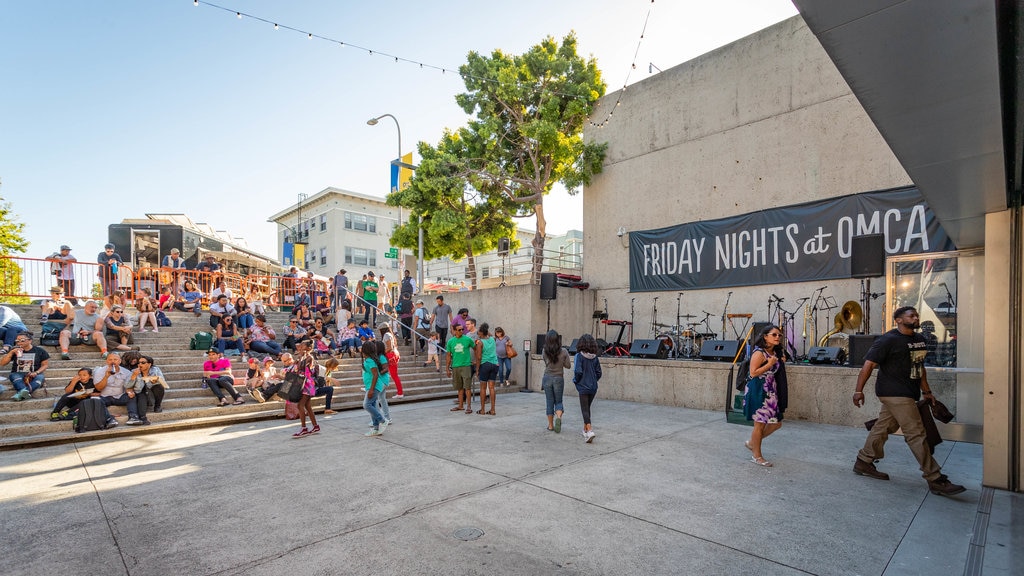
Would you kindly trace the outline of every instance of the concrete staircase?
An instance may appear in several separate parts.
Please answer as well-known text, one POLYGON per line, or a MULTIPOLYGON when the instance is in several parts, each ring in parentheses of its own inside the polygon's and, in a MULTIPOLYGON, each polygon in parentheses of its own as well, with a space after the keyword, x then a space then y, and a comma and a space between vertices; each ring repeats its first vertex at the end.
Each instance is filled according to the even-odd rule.
MULTIPOLYGON (((119 420, 119 427, 109 430, 75 434, 70 421, 49 421, 52 405, 63 393, 63 389, 80 367, 97 367, 104 363, 96 347, 71 347, 71 360, 61 360, 59 348, 44 347, 51 355, 46 381, 46 390, 37 390, 31 399, 20 402, 11 401, 14 391, 8 381, 3 384, 9 389, 0 396, 0 450, 126 435, 156 433, 165 431, 284 417, 285 403, 277 401, 258 403, 246 394, 244 383, 246 367, 239 357, 231 357, 238 391, 247 402, 242 406, 216 407, 217 398, 208 390, 201 387, 202 365, 206 358, 205 350, 188 350, 189 340, 195 332, 210 331, 207 313, 197 319, 192 313, 170 312, 172 326, 161 328, 159 333, 134 333, 134 341, 143 353, 153 357, 156 365, 161 368, 170 387, 165 396, 161 413, 149 413, 150 426, 123 426, 127 413, 124 407, 112 406, 109 411, 119 420)), ((402 346, 399 373, 403 382, 404 399, 393 400, 394 388, 389 388, 389 405, 455 396, 449 380, 431 366, 422 367, 424 356, 413 356, 411 347, 402 346)), ((331 375, 337 380, 332 405, 333 410, 362 409, 361 358, 340 358, 341 366, 331 375)), ((34 306, 12 306, 36 335, 35 342, 38 346, 39 309, 34 306)), ((278 330, 287 323, 288 313, 269 312, 267 321, 278 330)), ((324 397, 313 398, 313 409, 319 414, 324 408, 324 397)), ((519 390, 514 385, 500 389, 498 393, 519 390)), ((10 371, 8 366, 0 369, 5 376, 10 371)))

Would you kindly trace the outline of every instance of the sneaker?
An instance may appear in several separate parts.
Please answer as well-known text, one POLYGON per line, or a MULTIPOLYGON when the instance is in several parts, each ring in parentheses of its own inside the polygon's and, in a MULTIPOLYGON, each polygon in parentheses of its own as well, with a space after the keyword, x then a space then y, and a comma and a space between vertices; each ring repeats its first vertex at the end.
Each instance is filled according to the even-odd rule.
POLYGON ((266 400, 263 395, 261 390, 258 388, 254 388, 249 391, 250 396, 254 399, 259 403, 265 403, 266 400))
POLYGON ((378 434, 383 434, 387 428, 389 424, 389 421, 385 421, 380 423, 378 430, 378 434))
POLYGON ((204 380, 201 385, 201 388, 204 389, 208 389, 208 383, 204 380))
POLYGON ((291 436, 294 438, 299 438, 307 436, 311 434, 311 433, 307 428, 303 427, 296 433, 291 436))
POLYGON ((338 413, 332 409, 325 409, 323 413, 325 415, 333 415, 338 413))
POLYGON ((110 418, 109 418, 106 424, 106 428, 109 429, 114 428, 118 426, 118 424, 117 420, 112 417, 110 418))
POLYGON ((101 357, 102 359, 106 359, 108 356, 109 354, 110 353, 105 351, 101 353, 101 357))
POLYGON ((319 426, 320 425, 316 425, 310 430, 310 434, 316 434, 320 432, 321 430, 319 426))
POLYGON ((62 360, 71 360, 71 357, 69 353, 67 352, 62 352, 60 356, 62 360))
POLYGON ((162 406, 156 406, 153 411, 155 413, 162 413, 163 411, 163 410, 162 406))
POLYGON ((382 432, 378 429, 374 428, 364 434, 364 436, 370 437, 375 436, 379 436, 382 432))
POLYGON ((52 412, 50 415, 50 421, 58 421, 62 419, 60 414, 57 412, 52 412))
POLYGON ((398 394, 400 395, 396 395, 391 399, 400 399, 404 398, 404 394, 398 394))
POLYGON ((70 410, 66 408, 62 410, 61 410, 59 414, 60 419, 63 420, 69 420, 70 410))
POLYGON ((929 489, 933 494, 945 496, 952 496, 963 492, 967 489, 964 486, 951 483, 945 475, 940 475, 940 477, 935 480, 928 483, 929 489))
POLYGON ((853 470, 856 474, 882 480, 888 480, 890 479, 888 474, 878 471, 873 463, 868 463, 857 458, 854 465, 853 470))
POLYGON ((584 435, 586 443, 592 443, 593 439, 597 436, 596 435, 593 431, 589 431, 584 434, 584 435))
POLYGON ((560 417, 556 417, 554 420, 554 430, 556 433, 560 433, 562 422, 562 421, 560 417))
POLYGON ((136 417, 130 417, 126 422, 125 424, 129 426, 133 426, 142 425, 143 421, 139 419, 136 417))

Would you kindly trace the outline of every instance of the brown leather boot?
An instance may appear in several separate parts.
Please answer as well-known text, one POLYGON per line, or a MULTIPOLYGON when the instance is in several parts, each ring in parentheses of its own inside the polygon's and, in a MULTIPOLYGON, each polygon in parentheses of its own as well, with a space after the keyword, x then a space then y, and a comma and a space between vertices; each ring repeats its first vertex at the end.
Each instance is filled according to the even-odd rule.
POLYGON ((873 463, 865 462, 857 458, 853 470, 857 474, 881 480, 888 480, 890 479, 888 474, 878 471, 873 463))

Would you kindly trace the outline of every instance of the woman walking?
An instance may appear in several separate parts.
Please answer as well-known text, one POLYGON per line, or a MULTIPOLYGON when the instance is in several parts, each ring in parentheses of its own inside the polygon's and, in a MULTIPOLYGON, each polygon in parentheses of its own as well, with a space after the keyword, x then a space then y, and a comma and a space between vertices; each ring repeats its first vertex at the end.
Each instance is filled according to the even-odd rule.
POLYGON ((371 430, 364 435, 373 436, 381 435, 387 427, 387 423, 378 406, 380 398, 385 392, 387 384, 386 367, 377 351, 377 343, 372 341, 362 345, 362 374, 365 391, 364 408, 371 416, 371 430))
POLYGON ((398 349, 397 339, 395 335, 391 330, 387 323, 382 323, 379 327, 379 331, 381 335, 381 339, 384 345, 385 355, 388 362, 387 366, 391 381, 395 384, 397 394, 393 397, 400 400, 404 395, 401 380, 398 374, 398 366, 400 359, 400 355, 398 349))
POLYGON ((549 330, 546 335, 543 353, 545 364, 545 369, 542 381, 542 388, 545 392, 546 402, 546 414, 548 422, 547 430, 560 433, 563 413, 564 369, 571 368, 571 363, 567 352, 561 345, 561 336, 554 330, 549 330))
POLYGON ((588 333, 581 336, 577 345, 578 352, 575 357, 573 382, 578 392, 584 425, 582 435, 586 443, 591 443, 596 435, 592 430, 591 417, 591 406, 598 390, 598 382, 602 375, 601 367, 598 356, 599 349, 596 341, 592 335, 588 333))
POLYGON ((751 461, 760 466, 771 467, 772 463, 763 458, 761 449, 763 440, 781 427, 781 414, 778 401, 776 375, 782 366, 781 330, 776 326, 770 324, 756 338, 750 362, 750 375, 744 397, 744 414, 748 421, 754 421, 754 426, 750 438, 745 444, 746 448, 752 452, 751 461))
POLYGON ((320 429, 311 405, 311 398, 316 394, 316 386, 314 377, 316 366, 315 359, 310 352, 311 346, 311 340, 303 339, 296 343, 295 362, 290 370, 294 371, 303 376, 304 384, 301 397, 297 405, 302 429, 292 436, 298 438, 318 433, 320 429), (313 426, 311 430, 306 427, 307 414, 313 426))
POLYGON ((508 386, 511 372, 512 360, 508 355, 508 349, 512 344, 511 340, 505 333, 501 326, 495 328, 494 336, 496 353, 498 360, 497 386, 508 386))
POLYGON ((496 339, 489 334, 489 323, 483 323, 478 328, 477 333, 478 337, 479 359, 478 375, 480 384, 480 409, 477 414, 484 414, 495 415, 495 382, 498 372, 498 358, 496 348, 496 339), (490 409, 486 411, 486 402, 488 394, 490 395, 490 409))

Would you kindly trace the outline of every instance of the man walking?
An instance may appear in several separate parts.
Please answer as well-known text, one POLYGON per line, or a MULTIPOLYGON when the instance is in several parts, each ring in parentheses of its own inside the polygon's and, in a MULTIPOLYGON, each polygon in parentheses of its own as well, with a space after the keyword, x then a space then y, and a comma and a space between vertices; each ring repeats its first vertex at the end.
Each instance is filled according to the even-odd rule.
POLYGON ((951 496, 963 492, 965 487, 950 482, 934 459, 927 443, 925 431, 917 404, 922 393, 926 400, 935 401, 926 377, 924 363, 927 347, 925 338, 915 331, 919 328, 919 315, 914 307, 900 307, 892 314, 897 327, 877 338, 867 353, 864 364, 858 376, 853 402, 858 408, 864 405, 863 389, 873 370, 879 368, 875 390, 882 407, 878 418, 858 455, 853 469, 856 474, 889 481, 889 475, 877 470, 874 463, 884 458, 884 445, 890 433, 902 428, 906 443, 917 460, 931 492, 938 495, 951 496))

